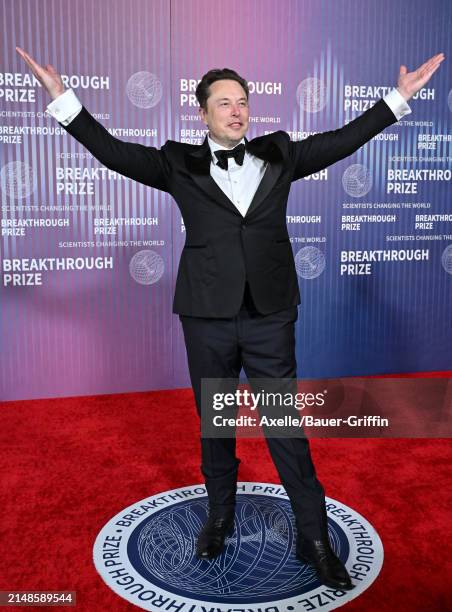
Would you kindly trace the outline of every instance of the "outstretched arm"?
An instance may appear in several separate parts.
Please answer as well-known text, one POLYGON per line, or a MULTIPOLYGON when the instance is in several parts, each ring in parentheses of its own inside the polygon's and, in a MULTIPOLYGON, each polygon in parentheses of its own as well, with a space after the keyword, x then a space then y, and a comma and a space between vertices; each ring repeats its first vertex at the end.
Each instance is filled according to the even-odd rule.
MULTIPOLYGON (((386 102, 382 98, 373 107, 341 128, 313 135, 302 141, 290 143, 293 168, 293 181, 318 171, 350 155, 384 129, 395 122, 397 118, 386 102)), ((444 59, 444 54, 440 53, 429 59, 416 70, 409 73, 403 64, 400 68, 397 89, 406 102, 410 98, 425 85, 444 59)))
MULTIPOLYGON (((169 180, 170 169, 164 149, 160 150, 139 144, 125 142, 112 136, 102 125, 93 118, 85 108, 81 107, 75 114, 71 121, 62 123, 63 127, 82 144, 105 166, 123 175, 155 188, 165 191, 170 191, 169 180)), ((17 51, 27 64, 32 72, 54 101, 64 94, 68 95, 70 91, 65 92, 61 77, 52 65, 40 66, 29 54, 19 47, 15 47, 17 51)))

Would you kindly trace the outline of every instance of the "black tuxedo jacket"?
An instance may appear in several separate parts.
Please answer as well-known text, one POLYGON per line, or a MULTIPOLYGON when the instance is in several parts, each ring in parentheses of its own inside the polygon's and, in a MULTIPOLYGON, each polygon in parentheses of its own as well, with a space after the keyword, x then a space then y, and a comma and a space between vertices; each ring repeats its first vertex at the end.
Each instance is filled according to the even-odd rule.
POLYGON ((383 129, 396 121, 396 117, 384 101, 380 100, 374 106, 342 128, 314 135, 298 142, 292 142, 287 133, 280 131, 247 142, 248 151, 267 162, 265 174, 244 218, 210 176, 211 155, 207 137, 201 146, 168 141, 159 149, 117 140, 84 109, 65 129, 86 147, 102 164, 115 171, 147 185, 170 193, 180 209, 186 229, 186 241, 179 264, 173 307, 173 312, 185 315, 216 318, 236 316, 241 306, 246 280, 258 311, 267 314, 300 304, 300 297, 292 250, 286 226, 286 209, 291 182, 318 171, 351 154, 383 129))

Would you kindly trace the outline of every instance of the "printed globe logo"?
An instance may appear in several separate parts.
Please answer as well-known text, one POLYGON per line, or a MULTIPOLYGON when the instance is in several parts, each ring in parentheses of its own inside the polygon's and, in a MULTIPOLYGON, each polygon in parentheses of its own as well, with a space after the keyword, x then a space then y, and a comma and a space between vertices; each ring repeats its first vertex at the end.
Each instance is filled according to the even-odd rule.
POLYGON ((309 609, 332 610, 359 595, 375 580, 382 566, 383 552, 380 539, 370 524, 352 509, 334 500, 327 499, 330 542, 336 553, 346 565, 356 587, 351 591, 332 590, 320 583, 312 567, 299 561, 295 555, 297 533, 290 503, 282 486, 263 483, 243 483, 238 483, 238 490, 234 531, 227 537, 223 554, 212 561, 199 560, 195 553, 197 536, 207 517, 208 505, 205 486, 196 485, 161 493, 133 505, 116 515, 103 527, 94 544, 93 557, 96 568, 107 585, 120 596, 145 610, 160 609, 165 602, 166 609, 178 609, 188 612, 198 612, 211 606, 218 612, 245 607, 249 612, 304 609, 309 604, 309 609))
POLYGON ((442 265, 444 269, 447 273, 452 275, 452 245, 448 245, 444 250, 442 254, 442 265))
POLYGON ((449 109, 452 113, 452 88, 449 92, 447 100, 449 109))
POLYGON ((366 195, 370 190, 372 186, 372 176, 368 168, 361 164, 353 164, 344 171, 342 178, 342 185, 347 194, 352 197, 360 197, 366 195))
POLYGON ((129 264, 129 270, 132 277, 136 282, 142 285, 150 285, 156 283, 162 276, 164 272, 164 262, 161 256, 153 250, 143 250, 136 253, 132 258, 129 264))
POLYGON ((37 181, 36 174, 31 166, 24 162, 18 161, 14 161, 4 165, 0 173, 0 185, 3 192, 9 197, 15 199, 23 199, 29 196, 35 190, 37 181))
POLYGON ((146 71, 141 71, 133 74, 129 79, 126 86, 126 92, 130 102, 139 108, 144 109, 148 109, 154 107, 160 102, 162 95, 162 84, 156 75, 146 71))
MULTIPOLYGON (((296 587, 299 567, 293 562, 288 564, 289 542, 293 541, 293 525, 287 506, 269 498, 260 513, 258 496, 248 496, 238 506, 236 532, 227 539, 221 575, 214 571, 209 576, 209 596, 217 598, 225 594, 225 578, 230 582, 227 591, 230 600, 240 601, 245 593, 256 599, 268 593, 269 587, 277 600, 296 587), (240 558, 234 553, 240 545, 240 558), (284 568, 280 567, 282 557, 285 561, 284 568), (247 573, 254 575, 251 580, 247 573)), ((139 554, 131 560, 140 574, 149 573, 149 578, 161 580, 161 585, 191 596, 195 595, 203 600, 205 590, 206 564, 200 561, 193 563, 194 545, 198 534, 207 515, 207 500, 201 500, 197 503, 189 502, 177 507, 177 511, 157 513, 152 521, 136 533, 132 540, 136 545, 139 554)), ((304 576, 308 581, 312 579, 312 571, 307 571, 308 576, 304 576)))
POLYGON ((302 278, 310 280, 320 276, 324 270, 326 265, 325 257, 322 251, 315 247, 311 246, 306 246, 299 250, 295 256, 295 265, 297 274, 302 278))
POLYGON ((318 112, 324 108, 327 102, 326 93, 326 85, 322 80, 312 77, 308 77, 299 83, 296 93, 297 101, 301 109, 307 112, 314 113, 318 112))

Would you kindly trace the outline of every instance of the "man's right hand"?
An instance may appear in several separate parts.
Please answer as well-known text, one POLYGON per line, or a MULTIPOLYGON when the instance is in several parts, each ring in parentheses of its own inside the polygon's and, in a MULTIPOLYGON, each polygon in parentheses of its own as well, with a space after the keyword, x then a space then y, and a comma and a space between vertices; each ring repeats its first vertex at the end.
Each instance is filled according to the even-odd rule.
POLYGON ((28 65, 34 75, 49 94, 54 99, 60 96, 65 91, 61 76, 58 74, 53 66, 49 64, 44 67, 40 65, 27 53, 19 47, 15 49, 28 65))

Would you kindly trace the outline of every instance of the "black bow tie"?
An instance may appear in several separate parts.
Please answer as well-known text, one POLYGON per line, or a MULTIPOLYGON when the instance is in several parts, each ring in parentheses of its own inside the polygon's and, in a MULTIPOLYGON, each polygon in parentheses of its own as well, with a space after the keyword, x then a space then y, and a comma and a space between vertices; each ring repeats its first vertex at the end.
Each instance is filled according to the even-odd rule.
POLYGON ((215 151, 215 156, 218 158, 217 165, 224 170, 228 170, 228 158, 233 157, 238 165, 243 165, 244 158, 245 152, 245 146, 243 143, 238 145, 232 149, 227 149, 219 150, 215 151))

